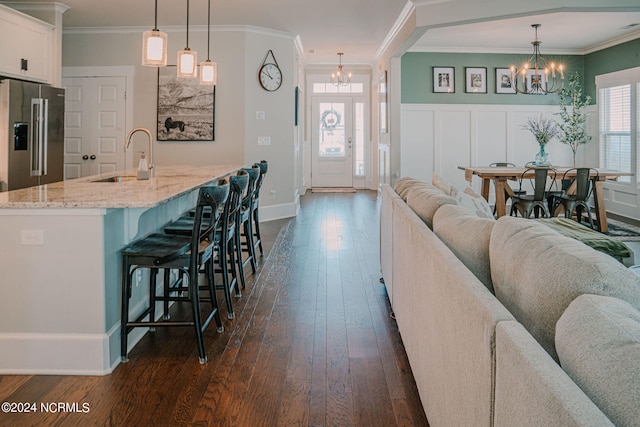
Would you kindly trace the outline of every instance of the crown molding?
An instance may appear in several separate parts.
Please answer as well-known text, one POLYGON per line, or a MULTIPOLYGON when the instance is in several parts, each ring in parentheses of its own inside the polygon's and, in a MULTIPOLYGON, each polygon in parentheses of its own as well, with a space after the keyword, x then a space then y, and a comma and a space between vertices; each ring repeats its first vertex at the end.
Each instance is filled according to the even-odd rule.
MULTIPOLYGON (((67 27, 63 29, 63 34, 117 34, 140 33, 149 30, 149 27, 135 26, 121 26, 119 27, 67 27)), ((283 38, 294 40, 297 37, 291 33, 252 26, 246 25, 213 25, 209 28, 211 32, 245 32, 283 38)), ((161 31, 168 33, 183 33, 187 30, 185 26, 162 26, 161 31)), ((208 25, 196 25, 188 27, 190 32, 208 32, 208 25)))
MULTIPOLYGON (((390 30, 383 41, 375 55, 375 60, 379 59, 390 46, 393 41, 398 35, 404 26, 415 11, 416 9, 414 3, 408 0, 403 8, 403 9, 390 30)), ((450 1, 448 0, 439 0, 442 1, 450 1)))

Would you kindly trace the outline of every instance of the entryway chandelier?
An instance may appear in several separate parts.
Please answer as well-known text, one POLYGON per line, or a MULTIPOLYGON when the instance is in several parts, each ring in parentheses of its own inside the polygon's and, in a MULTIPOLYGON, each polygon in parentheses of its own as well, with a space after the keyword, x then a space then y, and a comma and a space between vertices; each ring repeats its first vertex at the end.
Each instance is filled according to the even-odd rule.
POLYGON ((351 80, 351 73, 345 74, 343 70, 343 67, 341 63, 341 58, 344 53, 336 53, 339 57, 340 62, 339 63, 338 70, 336 73, 332 73, 331 77, 331 81, 333 85, 338 86, 345 86, 349 84, 351 80))
POLYGON ((533 54, 518 69, 514 66, 510 66, 511 72, 512 84, 517 93, 530 94, 544 94, 557 92, 564 86, 564 73, 565 69, 563 65, 548 61, 540 52, 540 46, 541 42, 538 39, 538 29, 542 24, 534 24, 530 26, 535 30, 535 40, 530 43, 533 45, 533 54))

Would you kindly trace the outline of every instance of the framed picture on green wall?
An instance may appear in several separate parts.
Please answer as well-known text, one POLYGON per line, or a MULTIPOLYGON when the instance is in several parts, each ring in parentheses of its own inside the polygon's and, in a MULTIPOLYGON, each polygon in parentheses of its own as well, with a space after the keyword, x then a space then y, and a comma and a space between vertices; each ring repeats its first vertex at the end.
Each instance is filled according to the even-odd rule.
POLYGON ((455 67, 432 67, 433 73, 433 93, 455 93, 455 67))
POLYGON ((516 94, 516 90, 514 78, 514 74, 512 73, 511 69, 507 68, 495 68, 495 90, 496 94, 516 94))
POLYGON ((466 83, 465 92, 468 93, 487 93, 487 71, 485 67, 465 67, 465 79, 466 83))

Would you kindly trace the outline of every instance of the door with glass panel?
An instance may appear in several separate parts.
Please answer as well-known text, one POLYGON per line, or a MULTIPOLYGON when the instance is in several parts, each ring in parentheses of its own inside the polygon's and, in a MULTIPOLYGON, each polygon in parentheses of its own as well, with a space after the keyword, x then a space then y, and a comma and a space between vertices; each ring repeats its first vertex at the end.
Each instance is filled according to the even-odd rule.
POLYGON ((312 161, 312 187, 345 187, 349 188, 353 186, 353 154, 352 150, 353 138, 353 107, 351 97, 314 97, 312 107, 312 161))

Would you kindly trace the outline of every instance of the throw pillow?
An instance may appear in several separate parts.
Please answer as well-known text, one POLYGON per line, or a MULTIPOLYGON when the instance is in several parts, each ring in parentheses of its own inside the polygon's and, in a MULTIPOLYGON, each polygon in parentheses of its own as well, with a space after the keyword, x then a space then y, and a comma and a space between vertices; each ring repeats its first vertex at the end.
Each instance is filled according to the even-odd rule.
POLYGON ((476 216, 483 218, 495 219, 491 208, 484 198, 476 193, 470 188, 469 188, 463 192, 453 186, 452 186, 449 194, 455 199, 458 204, 467 208, 476 216))
POLYGON ((561 366, 574 381, 608 417, 617 426, 637 426, 640 419, 640 345, 640 312, 628 303, 617 298, 585 294, 576 298, 565 311, 556 326, 556 346, 561 366))

